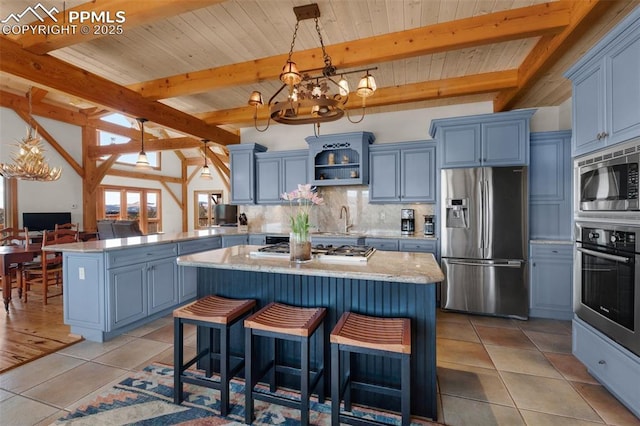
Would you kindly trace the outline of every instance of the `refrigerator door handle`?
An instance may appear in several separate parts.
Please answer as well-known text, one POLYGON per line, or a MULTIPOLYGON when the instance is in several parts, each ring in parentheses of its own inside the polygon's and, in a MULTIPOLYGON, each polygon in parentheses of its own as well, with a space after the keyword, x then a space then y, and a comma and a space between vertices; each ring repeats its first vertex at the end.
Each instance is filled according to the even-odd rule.
MULTIPOLYGON (((482 225, 483 227, 483 249, 489 249, 489 244, 489 217, 492 217, 487 210, 491 208, 491 204, 489 202, 489 185, 487 180, 483 180, 484 192, 484 198, 483 221, 482 225)), ((485 252, 485 257, 488 254, 485 252)))
MULTIPOLYGON (((480 179, 479 184, 479 189, 480 211, 480 217, 479 248, 483 250, 485 246, 484 237, 484 233, 485 211, 486 206, 485 202, 484 191, 483 181, 484 180, 480 179)), ((484 252, 483 253, 484 256, 484 252)))
POLYGON ((487 267, 497 267, 516 268, 520 268, 523 262, 519 260, 499 261, 484 261, 478 262, 457 260, 453 260, 449 259, 447 262, 453 265, 474 266, 487 267))

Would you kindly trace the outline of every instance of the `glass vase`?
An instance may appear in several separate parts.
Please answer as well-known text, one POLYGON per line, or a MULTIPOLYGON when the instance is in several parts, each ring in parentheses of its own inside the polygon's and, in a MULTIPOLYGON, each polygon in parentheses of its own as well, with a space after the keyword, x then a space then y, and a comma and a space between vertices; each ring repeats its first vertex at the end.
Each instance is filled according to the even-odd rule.
POLYGON ((309 234, 302 234, 291 232, 289 241, 290 249, 290 261, 299 263, 309 261, 311 260, 311 243, 309 234))

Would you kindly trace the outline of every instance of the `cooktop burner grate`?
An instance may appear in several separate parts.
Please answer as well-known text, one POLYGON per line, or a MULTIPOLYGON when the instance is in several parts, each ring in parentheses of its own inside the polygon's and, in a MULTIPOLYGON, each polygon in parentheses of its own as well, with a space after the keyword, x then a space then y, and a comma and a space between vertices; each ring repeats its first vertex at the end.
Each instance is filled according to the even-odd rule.
MULTIPOLYGON (((375 250, 373 247, 369 246, 343 245, 335 247, 332 245, 317 244, 312 246, 312 255, 317 256, 345 257, 354 258, 368 258, 375 250)), ((266 246, 258 249, 258 253, 271 254, 279 254, 284 255, 289 253, 289 243, 285 242, 275 244, 266 246)))

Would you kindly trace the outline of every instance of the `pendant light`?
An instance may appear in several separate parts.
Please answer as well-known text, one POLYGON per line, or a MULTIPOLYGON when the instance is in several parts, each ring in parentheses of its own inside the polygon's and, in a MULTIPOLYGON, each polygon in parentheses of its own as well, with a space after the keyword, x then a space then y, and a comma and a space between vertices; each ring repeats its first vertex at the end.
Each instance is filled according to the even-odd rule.
POLYGON ((209 168, 207 162, 207 143, 210 141, 205 139, 206 140, 202 140, 202 141, 204 145, 203 150, 204 158, 204 162, 205 162, 200 175, 200 178, 205 179, 212 179, 212 176, 209 168))
POLYGON ((141 150, 138 156, 135 166, 141 168, 150 168, 150 164, 146 155, 144 148, 144 123, 148 121, 146 118, 137 118, 137 120, 140 124, 141 132, 141 150))

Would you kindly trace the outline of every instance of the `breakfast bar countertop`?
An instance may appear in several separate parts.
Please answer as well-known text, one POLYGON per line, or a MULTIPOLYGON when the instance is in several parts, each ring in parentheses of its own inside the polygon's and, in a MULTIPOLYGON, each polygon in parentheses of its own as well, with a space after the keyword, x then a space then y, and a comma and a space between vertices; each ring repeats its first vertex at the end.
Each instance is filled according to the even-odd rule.
POLYGON ((236 227, 220 227, 186 232, 165 233, 153 234, 123 238, 116 238, 64 244, 47 246, 46 250, 50 251, 71 252, 85 253, 96 252, 102 252, 137 247, 141 247, 147 245, 166 244, 199 239, 200 238, 212 237, 226 235, 244 235, 248 232, 238 232, 236 227))
POLYGON ((180 256, 177 259, 178 265, 233 270, 315 276, 319 275, 328 277, 401 282, 423 284, 428 284, 442 281, 444 277, 440 268, 433 255, 428 253, 406 252, 377 252, 372 255, 367 262, 356 262, 320 260, 316 259, 303 263, 296 263, 290 262, 287 256, 281 258, 253 256, 250 252, 254 252, 262 246, 241 245, 180 256))

